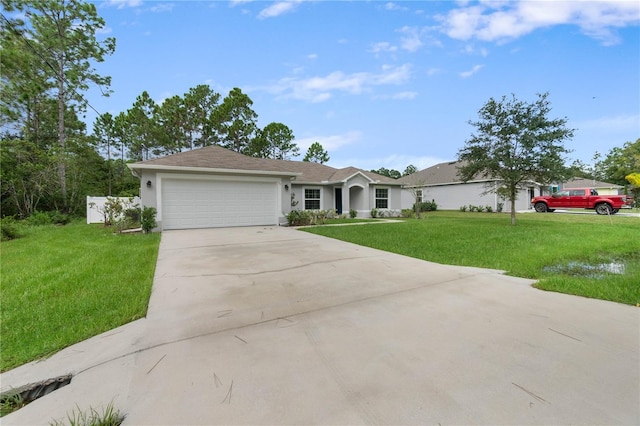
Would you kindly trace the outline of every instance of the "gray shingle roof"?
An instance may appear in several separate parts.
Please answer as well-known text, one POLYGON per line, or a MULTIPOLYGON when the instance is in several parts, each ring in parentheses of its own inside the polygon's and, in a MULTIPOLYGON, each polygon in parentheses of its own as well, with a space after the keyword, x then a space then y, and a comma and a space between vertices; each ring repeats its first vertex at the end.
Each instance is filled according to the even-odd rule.
POLYGON ((398 179, 399 182, 406 185, 431 185, 457 183, 462 182, 458 176, 458 169, 462 164, 461 162, 457 161, 448 162, 440 163, 412 174, 398 179))
POLYGON ((574 177, 562 185, 563 188, 604 188, 619 189, 623 188, 623 186, 595 180, 591 179, 579 178, 574 177))
POLYGON ((229 170, 280 172, 284 174, 299 174, 295 181, 320 183, 325 182, 339 182, 359 172, 366 176, 373 181, 377 181, 387 184, 400 184, 394 179, 353 167, 338 169, 322 164, 310 162, 267 159, 251 157, 217 146, 206 147, 131 164, 129 168, 136 169, 148 168, 156 166, 160 169, 166 167, 203 168, 229 170))

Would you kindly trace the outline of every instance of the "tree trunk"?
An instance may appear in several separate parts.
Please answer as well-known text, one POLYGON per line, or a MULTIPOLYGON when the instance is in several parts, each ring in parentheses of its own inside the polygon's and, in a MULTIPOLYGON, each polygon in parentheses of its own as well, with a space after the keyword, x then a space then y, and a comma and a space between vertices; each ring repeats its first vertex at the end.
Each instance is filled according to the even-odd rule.
POLYGON ((512 192, 511 196, 510 199, 511 197, 510 203, 511 201, 511 225, 516 225, 516 212, 515 208, 516 202, 516 197, 515 192, 512 192))
POLYGON ((68 211, 66 177, 66 141, 64 115, 65 111, 64 92, 64 80, 62 76, 64 71, 62 63, 62 59, 59 60, 58 91, 58 140, 60 151, 58 161, 58 174, 60 185, 63 206, 65 213, 68 211))

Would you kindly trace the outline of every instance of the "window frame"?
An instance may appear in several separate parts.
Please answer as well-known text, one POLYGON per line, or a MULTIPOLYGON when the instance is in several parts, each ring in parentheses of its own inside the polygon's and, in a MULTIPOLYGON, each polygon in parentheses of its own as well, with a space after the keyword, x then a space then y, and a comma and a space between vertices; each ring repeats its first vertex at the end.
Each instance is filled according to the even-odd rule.
POLYGON ((303 190, 303 204, 304 210, 320 210, 322 205, 322 188, 320 187, 304 187, 303 190), (307 208, 307 201, 317 201, 318 205, 318 208, 307 208), (318 197, 308 198, 307 195, 307 191, 318 191, 318 197))
POLYGON ((423 199, 423 189, 417 189, 416 192, 416 203, 422 203, 423 199))
POLYGON ((390 194, 389 187, 375 187, 374 190, 374 204, 376 209, 388 209, 389 207, 389 198, 390 194), (379 189, 381 191, 386 191, 386 196, 384 197, 379 197, 378 194, 379 189), (383 207, 379 206, 379 201, 384 201, 386 205, 383 207))

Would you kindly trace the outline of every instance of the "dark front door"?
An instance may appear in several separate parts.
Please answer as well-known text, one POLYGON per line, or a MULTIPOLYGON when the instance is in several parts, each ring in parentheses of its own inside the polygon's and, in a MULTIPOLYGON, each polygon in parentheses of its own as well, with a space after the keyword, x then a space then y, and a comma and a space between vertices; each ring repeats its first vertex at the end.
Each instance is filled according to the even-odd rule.
POLYGON ((335 207, 337 214, 342 214, 342 188, 335 188, 335 207))

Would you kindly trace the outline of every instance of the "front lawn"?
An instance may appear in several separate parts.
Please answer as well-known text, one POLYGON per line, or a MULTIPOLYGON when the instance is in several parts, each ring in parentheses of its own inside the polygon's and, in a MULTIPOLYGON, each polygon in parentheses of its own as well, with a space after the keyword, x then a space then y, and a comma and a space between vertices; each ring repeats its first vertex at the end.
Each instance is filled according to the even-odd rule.
POLYGON ((4 371, 30 361, 56 352, 63 348, 146 315, 160 239, 160 234, 114 234, 112 230, 99 225, 92 225, 76 222, 66 226, 42 226, 29 228, 23 238, 0 243, 1 255, 0 265, 2 302, 0 335, 2 340, 0 370, 4 371))
POLYGON ((400 223, 378 224, 374 226, 307 227, 305 231, 387 251, 444 264, 480 267, 503 270, 510 275, 540 280, 536 287, 544 289, 634 305, 640 302, 640 219, 635 217, 559 214, 517 214, 517 226, 511 226, 508 214, 439 211, 427 213, 421 220, 409 219, 400 223))

